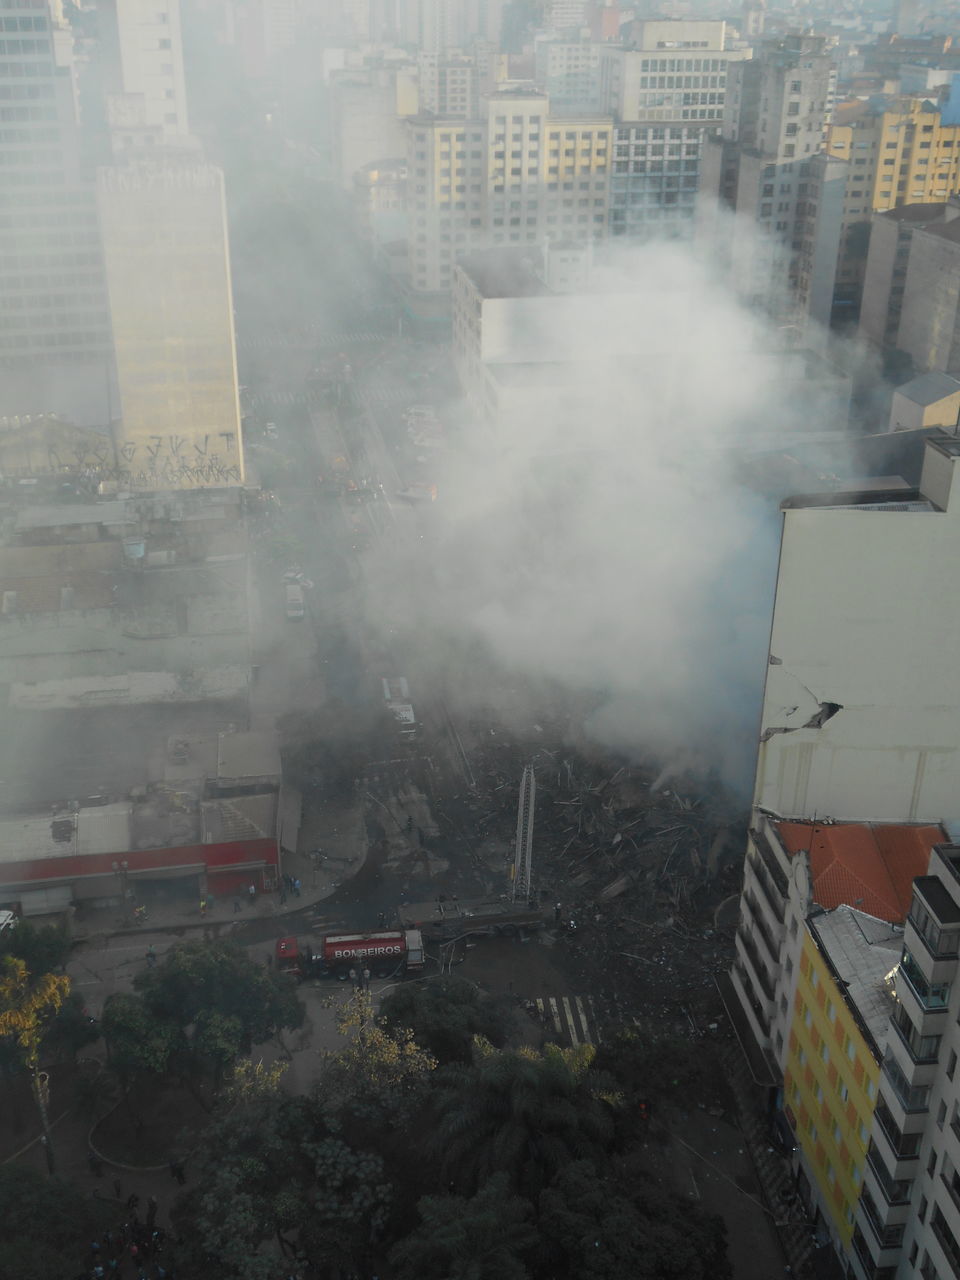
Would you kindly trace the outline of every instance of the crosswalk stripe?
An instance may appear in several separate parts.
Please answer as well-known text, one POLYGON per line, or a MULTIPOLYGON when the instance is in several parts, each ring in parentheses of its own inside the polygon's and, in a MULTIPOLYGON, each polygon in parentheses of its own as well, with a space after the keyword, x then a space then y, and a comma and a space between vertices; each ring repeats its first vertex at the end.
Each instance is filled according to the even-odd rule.
MULTIPOLYGON (((562 1034, 562 1028, 556 999, 550 996, 549 1001, 553 1023, 557 1034, 562 1034)), ((539 1000, 537 1005, 542 1005, 539 1000)))
MULTIPOLYGON (((588 1029, 592 1021, 595 1028, 595 1018, 588 1019, 581 997, 577 996, 574 1000, 580 1016, 580 1023, 584 1030, 588 1029)), ((593 1014, 593 1003, 591 998, 587 997, 587 1002, 590 1007, 590 1013, 593 1014)), ((594 1029, 595 1042, 599 1042, 600 1038, 599 1034, 594 1029)))
POLYGON ((567 1017, 567 1021, 568 1033, 575 1048, 580 1042, 575 1029, 573 1015, 570 1003, 567 997, 563 997, 562 1001, 567 1017))
POLYGON ((598 1044, 601 1038, 596 1026, 596 1016, 592 996, 559 997, 545 996, 533 1001, 545 1025, 552 1026, 552 1031, 559 1040, 568 1042, 573 1048, 585 1044, 598 1044))

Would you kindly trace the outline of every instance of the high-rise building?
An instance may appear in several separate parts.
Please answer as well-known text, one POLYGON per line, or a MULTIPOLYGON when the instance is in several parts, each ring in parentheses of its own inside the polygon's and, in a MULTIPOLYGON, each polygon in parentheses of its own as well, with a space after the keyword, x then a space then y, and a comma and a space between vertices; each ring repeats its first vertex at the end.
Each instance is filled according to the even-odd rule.
POLYGON ((859 309, 866 264, 872 214, 898 206, 943 202, 960 189, 960 123, 945 123, 940 106, 926 98, 907 97, 871 99, 838 104, 827 130, 826 144, 829 154, 846 162, 848 167, 841 234, 835 303, 855 315, 859 309))
POLYGON ((860 332, 875 345, 907 353, 917 370, 960 375, 960 196, 941 204, 906 205, 875 216, 867 262, 860 322, 860 332))
POLYGON ((107 421, 110 402, 110 327, 103 280, 94 184, 82 164, 72 35, 58 0, 0 0, 0 122, 2 126, 2 179, 0 189, 0 411, 6 415, 54 411, 84 422, 107 421))
POLYGON ((120 464, 131 487, 143 489, 221 487, 243 483, 243 461, 223 173, 216 167, 160 158, 100 169, 98 184, 100 214, 115 347, 121 420, 115 429, 120 464))
POLYGON ((488 245, 536 245, 545 239, 584 242, 606 236, 612 125, 610 118, 561 119, 550 116, 548 96, 536 90, 501 90, 484 97, 481 119, 474 121, 420 115, 407 122, 409 284, 414 294, 449 293, 455 261, 473 248, 488 245))
POLYGON ((611 234, 632 237, 691 233, 705 139, 718 131, 723 118, 729 65, 749 57, 749 49, 726 50, 726 24, 722 21, 654 20, 634 23, 631 46, 599 47, 602 105, 616 119, 615 152, 611 182, 611 234))
POLYGON ((189 133, 180 21, 180 0, 100 0, 98 11, 100 30, 100 56, 108 122, 117 131, 138 129, 151 130, 158 141, 168 143, 183 137, 189 133))
POLYGON ((696 219, 698 233, 728 266, 732 280, 749 300, 802 332, 810 318, 826 326, 830 319, 837 264, 847 164, 822 152, 824 129, 832 113, 836 76, 830 42, 824 37, 792 36, 764 42, 756 58, 735 64, 729 71, 722 134, 709 140, 705 151, 696 219))
POLYGON ((960 442, 953 434, 929 434, 918 488, 891 480, 855 490, 810 495, 784 502, 782 539, 760 727, 760 742, 734 966, 721 988, 757 1080, 777 1090, 797 1148, 791 1158, 797 1187, 808 1212, 822 1223, 849 1275, 863 1279, 952 1275, 960 1255, 960 1210, 951 1190, 957 1147, 957 955, 960 948, 960 852, 942 837, 958 817, 960 786, 960 679, 939 660, 943 639, 960 621, 954 590, 960 523, 960 442))
POLYGON ((398 64, 371 59, 366 66, 339 70, 330 75, 329 96, 332 164, 335 180, 346 190, 352 189, 355 174, 369 164, 388 158, 404 158, 406 147, 404 120, 417 113, 419 100, 416 67, 412 60, 398 64))
POLYGON ((601 83, 601 45, 589 39, 575 39, 563 38, 558 34, 542 33, 536 38, 534 48, 535 77, 537 85, 547 93, 550 99, 552 112, 556 115, 602 114, 605 106, 601 83))

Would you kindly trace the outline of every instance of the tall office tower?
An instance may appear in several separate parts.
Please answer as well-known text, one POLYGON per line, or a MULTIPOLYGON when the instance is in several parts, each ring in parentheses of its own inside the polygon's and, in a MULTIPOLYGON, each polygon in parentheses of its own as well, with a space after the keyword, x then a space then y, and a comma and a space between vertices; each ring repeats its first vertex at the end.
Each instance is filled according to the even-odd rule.
POLYGON ((84 422, 107 421, 110 401, 110 326, 103 281, 94 186, 84 175, 79 141, 77 95, 72 54, 72 35, 58 0, 0 0, 0 122, 3 126, 2 175, 0 186, 0 415, 54 412, 84 422))
POLYGON ((544 10, 545 25, 548 29, 559 31, 582 28, 590 26, 593 6, 589 0, 547 0, 544 10))
POLYGON ((503 11, 507 0, 397 0, 397 34, 402 44, 415 46, 423 52, 441 54, 449 50, 462 49, 476 39, 487 41, 499 46, 503 11))
POLYGON ((189 134, 181 33, 179 0, 99 0, 100 56, 108 122, 111 127, 131 131, 135 127, 152 132, 156 140, 165 144, 189 134))
POLYGON ((898 206, 943 203, 960 190, 960 122, 948 122, 948 112, 923 96, 862 98, 838 105, 827 133, 826 145, 829 153, 849 163, 844 205, 835 304, 853 318, 859 313, 872 215, 898 206))
POLYGON ((129 487, 144 489, 219 487, 243 483, 243 462, 226 213, 222 171, 203 162, 199 142, 188 132, 178 0, 105 0, 106 42, 101 54, 113 164, 100 168, 96 185, 119 396, 119 419, 112 424, 118 461, 129 487))
POLYGON ((822 152, 824 129, 832 113, 836 75, 829 41, 823 37, 793 35, 764 42, 756 59, 737 64, 729 71, 722 134, 707 141, 696 211, 696 232, 727 267, 740 292, 753 304, 769 311, 777 320, 801 333, 811 319, 825 326, 829 323, 836 274, 847 164, 822 152))
POLYGON ((116 432, 118 453, 131 487, 145 489, 221 487, 243 483, 243 464, 223 175, 216 167, 161 156, 99 170, 99 203, 114 339, 122 421, 116 432))
POLYGON ((296 42, 302 10, 302 0, 235 0, 234 13, 236 40, 247 74, 256 79, 276 73, 278 61, 296 42))
POLYGON ((616 119, 615 152, 611 182, 610 230, 613 235, 635 237, 690 235, 706 138, 721 129, 730 66, 750 57, 750 49, 727 50, 725 21, 653 20, 634 23, 631 46, 592 46, 599 50, 602 108, 616 119))
POLYGON ((608 118, 552 118, 547 96, 536 90, 503 90, 485 96, 480 119, 474 122, 420 115, 407 122, 409 284, 413 294, 448 294, 456 259, 480 245, 534 245, 544 240, 585 242, 606 236, 612 121, 608 118))

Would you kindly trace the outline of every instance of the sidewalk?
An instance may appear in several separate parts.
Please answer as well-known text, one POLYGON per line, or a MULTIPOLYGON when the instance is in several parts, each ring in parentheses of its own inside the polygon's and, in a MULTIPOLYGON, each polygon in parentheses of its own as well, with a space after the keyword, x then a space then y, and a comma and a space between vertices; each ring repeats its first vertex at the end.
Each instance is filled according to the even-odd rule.
POLYGON ((82 905, 73 923, 74 942, 88 942, 115 936, 137 936, 158 932, 220 935, 224 930, 255 918, 274 918, 298 912, 330 897, 340 885, 356 876, 366 861, 367 841, 361 804, 348 809, 326 809, 309 815, 301 828, 297 853, 281 855, 280 873, 301 881, 300 897, 282 890, 269 893, 258 892, 252 902, 247 893, 211 898, 206 914, 201 916, 200 899, 174 897, 158 902, 155 895, 147 899, 148 920, 140 926, 130 923, 120 905, 96 908, 82 905), (312 853, 318 848, 322 852, 316 859, 312 853), (241 907, 234 911, 235 896, 241 907))

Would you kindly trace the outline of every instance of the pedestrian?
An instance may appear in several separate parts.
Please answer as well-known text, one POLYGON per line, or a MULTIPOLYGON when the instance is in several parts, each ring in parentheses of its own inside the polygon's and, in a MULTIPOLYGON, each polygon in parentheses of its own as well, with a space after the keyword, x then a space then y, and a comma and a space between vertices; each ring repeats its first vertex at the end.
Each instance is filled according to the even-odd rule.
POLYGON ((200 901, 200 913, 201 917, 205 917, 207 909, 207 902, 205 896, 201 896, 200 901))
POLYGON ((559 924, 561 917, 562 907, 561 903, 557 902, 554 909, 555 919, 555 923, 559 924))
POLYGON ((136 1265, 138 1260, 140 1251, 136 1242, 131 1242, 129 1249, 129 1254, 132 1262, 136 1265))
POLYGON ((378 922, 379 928, 384 929, 386 925, 386 915, 382 910, 378 916, 378 922))
POLYGON ((127 1200, 127 1208, 129 1213, 133 1216, 140 1202, 140 1196, 134 1192, 130 1194, 127 1200))
POLYGON ((250 883, 248 887, 248 895, 251 905, 253 905, 255 901, 257 892, 255 884, 250 883))
POLYGON ((294 889, 294 893, 297 898, 301 898, 301 881, 299 877, 294 879, 293 885, 294 889))
POLYGON ((235 896, 233 902, 233 908, 234 914, 241 912, 241 899, 237 896, 235 896))
POLYGON ((90 1151, 88 1155, 88 1166, 97 1178, 103 1177, 104 1168, 103 1161, 96 1152, 90 1151))
POLYGON ((158 1202, 155 1196, 149 1195, 147 1205, 146 1226, 149 1231, 153 1231, 158 1209, 158 1202))
POLYGON ((96 1263, 93 1268, 93 1274, 94 1280, 104 1280, 106 1272, 102 1264, 96 1263))
POLYGON ((155 948, 153 944, 150 944, 147 949, 146 956, 146 961, 149 968, 154 968, 157 963, 157 957, 155 948))
POLYGON ((92 1254, 95 1259, 100 1251, 101 1247, 99 1241, 95 1240, 91 1243, 90 1249, 92 1254))

